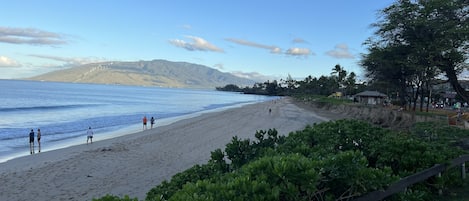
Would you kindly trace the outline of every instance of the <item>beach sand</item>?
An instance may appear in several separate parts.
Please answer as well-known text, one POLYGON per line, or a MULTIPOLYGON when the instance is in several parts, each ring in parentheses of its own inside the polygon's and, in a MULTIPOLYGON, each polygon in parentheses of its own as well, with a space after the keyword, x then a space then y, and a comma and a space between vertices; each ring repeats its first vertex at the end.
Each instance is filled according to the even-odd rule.
POLYGON ((9 201, 22 200, 26 201, 37 200, 89 200, 111 194, 120 196, 127 195, 144 200, 148 191, 165 180, 169 180, 171 176, 195 165, 206 163, 210 157, 210 152, 218 148, 224 149, 225 145, 235 136, 254 139, 254 135, 257 130, 277 129, 279 134, 286 135, 290 132, 303 129, 305 126, 329 120, 329 118, 319 116, 312 111, 298 107, 288 98, 282 98, 278 100, 247 105, 218 112, 208 113, 188 119, 181 120, 169 125, 159 126, 153 129, 106 140, 96 142, 86 145, 86 135, 82 136, 84 144, 13 159, 0 164, 0 200, 9 201), (269 107, 272 111, 269 115, 269 107))

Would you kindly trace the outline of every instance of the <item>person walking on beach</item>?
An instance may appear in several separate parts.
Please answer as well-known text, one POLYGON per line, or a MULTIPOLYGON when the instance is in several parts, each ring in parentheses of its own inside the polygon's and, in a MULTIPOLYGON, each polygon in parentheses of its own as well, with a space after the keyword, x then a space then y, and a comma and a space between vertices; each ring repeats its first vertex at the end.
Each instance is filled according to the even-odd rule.
POLYGON ((147 129, 147 119, 145 115, 143 118, 143 130, 147 129))
POLYGON ((41 142, 40 144, 41 136, 41 132, 39 128, 38 127, 37 134, 38 149, 39 154, 41 151, 41 142))
POLYGON ((151 128, 152 130, 154 123, 155 125, 155 121, 154 117, 151 117, 150 124, 151 122, 151 128))
POLYGON ((87 145, 89 140, 90 140, 92 144, 93 136, 93 132, 90 126, 89 129, 87 131, 87 145))
POLYGON ((30 154, 33 154, 35 152, 34 149, 34 132, 32 128, 29 134, 30 150, 30 154))

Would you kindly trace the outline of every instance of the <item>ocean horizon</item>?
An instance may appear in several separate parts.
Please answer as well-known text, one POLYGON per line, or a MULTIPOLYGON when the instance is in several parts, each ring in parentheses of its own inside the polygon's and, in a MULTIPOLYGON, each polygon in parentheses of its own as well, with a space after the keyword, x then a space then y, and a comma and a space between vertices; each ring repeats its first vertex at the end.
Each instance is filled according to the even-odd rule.
MULTIPOLYGON (((154 87, 114 85, 51 82, 15 80, 0 80, 1 91, 0 96, 0 162, 23 156, 29 155, 29 133, 32 128, 37 135, 37 129, 41 129, 41 152, 62 148, 79 144, 86 143, 86 131, 90 126, 94 132, 94 141, 106 139, 142 131, 142 119, 145 115, 148 120, 153 116, 156 120, 156 126, 163 126, 178 120, 195 116, 206 112, 217 111, 252 103, 268 101, 277 98, 267 96, 251 95, 229 92, 224 92, 213 90, 204 90, 154 87)), ((36 152, 37 154, 37 139, 35 135, 36 152)), ((147 127, 151 128, 149 121, 147 127)))

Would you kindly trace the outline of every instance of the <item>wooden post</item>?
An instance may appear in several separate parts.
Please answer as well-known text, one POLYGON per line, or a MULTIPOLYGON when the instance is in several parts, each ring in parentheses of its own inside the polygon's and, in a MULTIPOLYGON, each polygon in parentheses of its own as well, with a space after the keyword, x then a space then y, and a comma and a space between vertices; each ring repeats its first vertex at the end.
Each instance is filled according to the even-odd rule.
POLYGON ((465 163, 464 161, 461 165, 461 175, 462 179, 466 179, 466 170, 465 163))

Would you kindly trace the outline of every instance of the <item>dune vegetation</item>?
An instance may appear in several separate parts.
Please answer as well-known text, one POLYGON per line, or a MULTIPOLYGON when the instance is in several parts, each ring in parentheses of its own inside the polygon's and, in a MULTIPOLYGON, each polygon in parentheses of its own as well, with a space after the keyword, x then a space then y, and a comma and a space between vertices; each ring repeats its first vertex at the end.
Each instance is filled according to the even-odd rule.
MULTIPOLYGON (((402 178, 438 164, 442 164, 466 152, 455 145, 458 139, 469 137, 468 133, 464 130, 453 127, 418 122, 409 132, 400 132, 376 127, 366 122, 355 120, 338 120, 313 125, 287 135, 280 135, 275 129, 256 131, 254 140, 233 138, 224 150, 218 149, 213 151, 208 163, 194 166, 186 171, 174 175, 170 181, 165 181, 148 192, 145 201, 163 200, 352 200, 372 191, 383 189, 402 178)), ((446 195, 453 195, 450 189, 464 185, 459 175, 459 169, 447 171, 439 178, 432 178, 410 187, 407 191, 392 196, 390 200, 430 200, 435 198, 440 190, 446 195)), ((121 197, 109 195, 94 200, 138 200, 137 198, 121 197)))

